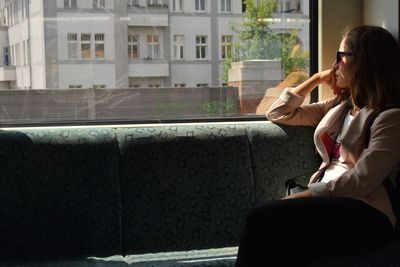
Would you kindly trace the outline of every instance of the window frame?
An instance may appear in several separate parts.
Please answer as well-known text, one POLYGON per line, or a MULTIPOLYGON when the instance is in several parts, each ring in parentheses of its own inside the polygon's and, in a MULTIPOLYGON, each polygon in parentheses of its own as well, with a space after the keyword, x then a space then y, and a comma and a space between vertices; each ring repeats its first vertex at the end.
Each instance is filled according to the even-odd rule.
MULTIPOLYGON (((174 119, 145 119, 139 121, 131 120, 118 121, 118 123, 126 124, 147 123, 185 123, 208 122, 241 121, 245 121, 266 120, 265 116, 254 115, 250 116, 238 116, 226 118, 227 117, 213 117, 193 118, 187 119, 178 117, 174 119)), ((316 40, 318 40, 318 0, 310 0, 310 15, 309 13, 310 21, 310 75, 317 72, 318 68, 318 61, 317 57, 318 53, 318 48, 316 40)), ((0 122, 1 127, 25 127, 32 126, 36 127, 47 126, 57 126, 80 125, 108 125, 117 123, 113 120, 111 121, 102 120, 98 121, 71 121, 49 122, 19 123, 4 123, 0 122)), ((10 65, 15 63, 14 56, 15 58, 14 45, 13 43, 9 48, 9 57, 10 65)), ((317 90, 313 90, 311 97, 311 101, 314 102, 318 100, 318 94, 317 90)), ((78 42, 78 53, 81 53, 80 40, 78 42)), ((27 48, 30 52, 30 41, 28 38, 27 48)), ((7 14, 11 17, 9 23, 14 23, 11 14, 7 14)), ((77 37, 80 39, 80 35, 77 37)), ((92 45, 90 45, 91 49, 92 45)))
POLYGON ((175 34, 173 37, 174 41, 173 50, 174 48, 173 55, 174 56, 173 59, 176 60, 183 60, 185 59, 184 55, 185 51, 185 36, 182 34, 175 34), (182 40, 177 40, 180 39, 182 40))
POLYGON ((195 2, 195 12, 201 12, 203 13, 207 11, 207 1, 205 0, 194 0, 195 2))
POLYGON ((207 35, 196 35, 196 40, 195 44, 196 48, 196 52, 195 54, 196 60, 207 60, 208 53, 207 52, 207 44, 208 40, 207 35), (204 37, 204 42, 202 42, 202 40, 204 37), (204 56, 203 54, 204 52, 204 56), (199 41, 201 42, 198 42, 199 41))
POLYGON ((139 35, 134 33, 130 33, 129 31, 128 36, 128 44, 127 42, 128 48, 128 59, 131 60, 136 60, 140 58, 139 41, 139 35), (136 57, 131 57, 131 55, 134 55, 134 49, 132 49, 136 47, 136 57))

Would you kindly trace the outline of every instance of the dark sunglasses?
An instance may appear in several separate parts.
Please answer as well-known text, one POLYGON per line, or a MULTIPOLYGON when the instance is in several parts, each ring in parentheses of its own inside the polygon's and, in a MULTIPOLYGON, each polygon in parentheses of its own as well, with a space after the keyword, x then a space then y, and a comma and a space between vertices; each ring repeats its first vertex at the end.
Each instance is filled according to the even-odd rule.
POLYGON ((336 57, 336 64, 339 64, 342 60, 342 58, 346 56, 351 57, 353 56, 353 53, 352 52, 338 51, 337 50, 336 57))

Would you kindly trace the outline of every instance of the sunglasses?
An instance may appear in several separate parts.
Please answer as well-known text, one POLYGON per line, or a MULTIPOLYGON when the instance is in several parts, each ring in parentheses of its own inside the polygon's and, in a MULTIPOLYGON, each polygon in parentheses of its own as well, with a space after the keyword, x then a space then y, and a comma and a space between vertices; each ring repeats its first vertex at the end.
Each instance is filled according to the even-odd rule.
POLYGON ((342 58, 346 56, 351 57, 353 56, 353 53, 352 52, 338 51, 337 50, 336 57, 336 64, 339 64, 342 60, 342 58))

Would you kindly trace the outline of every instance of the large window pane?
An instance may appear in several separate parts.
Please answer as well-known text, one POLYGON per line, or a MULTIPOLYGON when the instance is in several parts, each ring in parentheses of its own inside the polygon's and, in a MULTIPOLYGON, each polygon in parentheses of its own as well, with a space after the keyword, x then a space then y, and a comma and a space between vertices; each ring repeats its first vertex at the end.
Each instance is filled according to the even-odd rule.
POLYGON ((253 5, 245 5, 245 0, 142 0, 116 1, 94 0, 34 0, 34 11, 29 0, 0 0, 0 113, 1 125, 41 123, 93 123, 130 121, 209 120, 215 118, 253 117, 264 114, 269 104, 263 100, 276 96, 284 85, 300 83, 309 74, 310 42, 310 31, 309 0, 277 0, 275 6, 269 6, 269 16, 253 18, 249 14, 257 14, 254 9, 265 9, 266 0, 256 0, 253 5))

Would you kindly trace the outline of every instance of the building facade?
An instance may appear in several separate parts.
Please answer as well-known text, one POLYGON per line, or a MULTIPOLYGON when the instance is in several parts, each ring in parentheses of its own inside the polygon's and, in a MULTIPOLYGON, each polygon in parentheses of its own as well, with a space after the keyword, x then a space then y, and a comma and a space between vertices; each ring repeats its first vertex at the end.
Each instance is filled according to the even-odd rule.
MULTIPOLYGON (((0 0, 0 55, 2 59, 0 63, 0 88, 23 89, 104 88, 182 87, 217 86, 224 85, 221 78, 223 72, 222 63, 232 47, 235 36, 231 26, 242 21, 245 9, 244 0, 47 0, 0 0)), ((278 0, 278 7, 270 25, 277 32, 293 29, 299 29, 299 40, 307 51, 309 42, 308 0, 278 0)))

